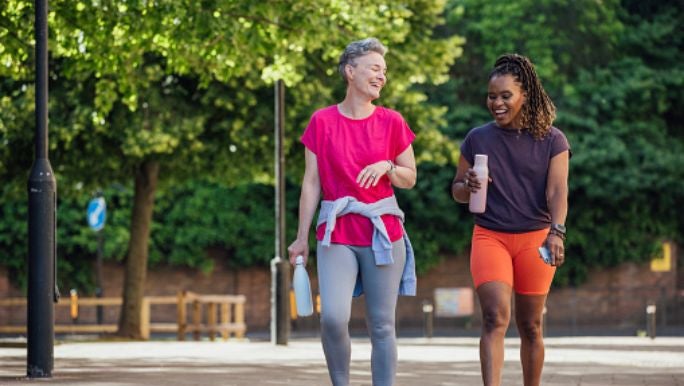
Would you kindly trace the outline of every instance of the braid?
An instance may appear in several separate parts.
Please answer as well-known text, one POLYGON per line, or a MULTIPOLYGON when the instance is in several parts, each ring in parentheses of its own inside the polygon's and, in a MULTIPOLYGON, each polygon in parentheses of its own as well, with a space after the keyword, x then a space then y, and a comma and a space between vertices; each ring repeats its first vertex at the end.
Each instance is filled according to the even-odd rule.
POLYGON ((512 75, 521 85, 523 90, 526 95, 526 101, 521 110, 521 119, 523 128, 529 131, 535 139, 540 139, 547 135, 553 122, 556 117, 556 109, 552 101, 545 91, 538 77, 534 66, 530 60, 522 55, 514 54, 506 54, 499 57, 496 61, 493 69, 490 74, 489 79, 495 76, 504 75, 512 75))

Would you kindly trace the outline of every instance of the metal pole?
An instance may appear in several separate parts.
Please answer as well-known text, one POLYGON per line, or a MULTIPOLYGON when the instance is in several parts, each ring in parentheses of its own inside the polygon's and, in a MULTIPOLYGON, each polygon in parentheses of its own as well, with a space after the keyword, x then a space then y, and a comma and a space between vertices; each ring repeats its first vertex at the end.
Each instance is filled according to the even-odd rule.
POLYGON ((29 241, 28 250, 28 267, 27 348, 27 377, 32 378, 48 378, 52 376, 54 357, 54 303, 60 298, 56 285, 56 181, 48 157, 48 89, 47 0, 35 0, 35 39, 36 43, 35 54, 35 116, 36 122, 35 139, 35 156, 28 182, 29 209, 28 218, 29 241))
POLYGON ((656 304, 651 304, 646 307, 647 327, 647 331, 648 335, 651 339, 655 339, 656 335, 656 304))
POLYGON ((576 336, 578 335, 577 326, 577 288, 573 285, 571 292, 572 297, 571 298, 570 303, 571 301, 571 326, 572 336, 576 336))
POLYGON ((660 287, 660 300, 659 300, 661 312, 661 322, 660 322, 662 327, 667 327, 668 323, 667 316, 667 291, 666 287, 660 287))
POLYGON ((286 201, 285 194, 285 161, 283 149, 284 135, 284 85, 282 80, 278 80, 275 85, 275 170, 276 184, 275 188, 276 232, 276 256, 283 258, 287 256, 285 236, 286 223, 285 222, 285 205, 286 201))
MULTIPOLYGON (((96 279, 97 283, 96 292, 96 297, 100 299, 103 295, 102 272, 102 266, 104 243, 104 229, 100 229, 97 233, 98 237, 97 259, 96 262, 96 279)), ((103 321, 103 305, 97 305, 96 310, 97 323, 102 325, 103 321)))
POLYGON ((275 190, 275 216, 276 220, 275 239, 275 257, 272 262, 272 298, 271 321, 271 339, 273 343, 280 345, 287 345, 290 331, 289 312, 290 268, 289 260, 285 246, 285 182, 283 145, 284 135, 284 82, 280 80, 275 83, 275 175, 276 179, 275 190))
POLYGON ((431 338, 433 337, 433 315, 434 307, 432 303, 428 300, 424 300, 422 304, 422 308, 424 319, 424 337, 431 338))

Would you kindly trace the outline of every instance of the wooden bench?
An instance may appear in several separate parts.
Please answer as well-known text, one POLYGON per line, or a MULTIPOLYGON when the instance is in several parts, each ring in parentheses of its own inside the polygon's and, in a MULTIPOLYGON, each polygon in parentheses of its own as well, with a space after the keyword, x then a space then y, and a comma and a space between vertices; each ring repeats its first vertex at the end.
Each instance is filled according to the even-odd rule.
MULTIPOLYGON (((246 331, 246 325, 244 319, 244 306, 247 299, 242 295, 202 295, 192 292, 180 291, 177 296, 147 296, 143 298, 141 314, 141 323, 142 335, 144 339, 149 339, 151 332, 176 332, 178 340, 185 340, 186 333, 192 333, 195 340, 199 340, 202 333, 208 333, 210 340, 214 340, 217 333, 221 334, 225 342, 231 335, 237 338, 243 338, 246 331), (151 308, 156 305, 172 305, 176 303, 177 313, 177 319, 175 323, 153 323, 151 308), (187 306, 192 306, 192 323, 187 322, 187 306), (202 322, 202 309, 206 305, 206 323, 202 322), (220 308, 220 313, 217 324, 217 312, 220 308)), ((72 318, 76 318, 80 307, 115 306, 121 307, 123 298, 115 297, 91 298, 81 298, 73 296, 61 298, 56 307, 69 307, 72 318)), ((117 324, 80 324, 55 324, 54 329, 55 333, 114 333, 119 329, 117 324)), ((11 334, 27 334, 27 325, 0 325, 0 333, 11 334)), ((0 307, 27 307, 27 298, 6 298, 0 300, 0 307)))

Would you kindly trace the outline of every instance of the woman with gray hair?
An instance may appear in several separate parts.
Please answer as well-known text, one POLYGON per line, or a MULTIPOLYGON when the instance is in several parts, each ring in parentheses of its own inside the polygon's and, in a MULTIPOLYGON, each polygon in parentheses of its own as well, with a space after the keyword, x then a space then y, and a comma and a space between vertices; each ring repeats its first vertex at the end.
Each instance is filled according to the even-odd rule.
POLYGON ((351 347, 348 325, 351 313, 352 296, 366 295, 366 321, 372 345, 371 363, 373 386, 390 386, 394 384, 397 359, 395 324, 395 312, 398 295, 416 295, 415 266, 411 246, 403 225, 404 215, 398 206, 393 187, 411 189, 416 183, 416 168, 412 145, 415 135, 398 112, 374 104, 386 82, 385 47, 374 37, 350 43, 340 57, 339 71, 347 86, 345 98, 341 103, 320 109, 313 114, 301 139, 305 147, 305 168, 299 206, 299 223, 297 239, 287 248, 293 265, 297 256, 302 255, 306 263, 309 251, 309 231, 319 200, 321 204, 316 230, 318 279, 321 297, 321 339, 333 386, 349 386, 351 347))

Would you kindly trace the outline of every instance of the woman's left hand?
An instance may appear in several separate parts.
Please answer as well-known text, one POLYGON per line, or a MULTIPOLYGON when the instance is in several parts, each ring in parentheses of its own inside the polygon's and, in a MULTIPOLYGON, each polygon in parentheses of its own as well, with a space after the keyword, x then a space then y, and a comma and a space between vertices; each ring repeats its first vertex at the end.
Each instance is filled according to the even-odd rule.
POLYGON ((559 267, 563 264, 565 260, 564 251, 564 243, 563 239, 559 236, 553 233, 549 233, 546 240, 546 245, 551 253, 552 257, 552 261, 551 265, 559 267))
POLYGON ((385 160, 383 160, 378 162, 368 165, 361 170, 356 179, 356 182, 363 188, 375 187, 378 183, 382 176, 386 174, 390 167, 390 164, 385 160))

